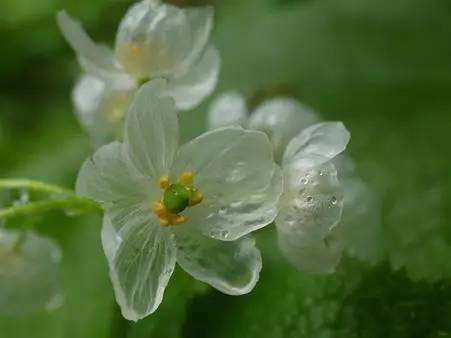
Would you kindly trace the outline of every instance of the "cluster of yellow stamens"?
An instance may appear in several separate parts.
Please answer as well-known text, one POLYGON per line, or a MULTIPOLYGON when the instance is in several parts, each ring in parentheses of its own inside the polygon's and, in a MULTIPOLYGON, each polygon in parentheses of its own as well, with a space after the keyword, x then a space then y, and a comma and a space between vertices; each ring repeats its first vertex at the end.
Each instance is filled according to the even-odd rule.
POLYGON ((179 213, 189 207, 192 207, 202 202, 203 196, 198 189, 193 186, 194 178, 194 173, 186 171, 180 175, 177 183, 171 184, 169 176, 164 176, 160 178, 159 183, 160 188, 164 191, 163 198, 157 201, 153 201, 151 206, 153 211, 159 220, 161 224, 166 226, 182 224, 188 219, 179 213))

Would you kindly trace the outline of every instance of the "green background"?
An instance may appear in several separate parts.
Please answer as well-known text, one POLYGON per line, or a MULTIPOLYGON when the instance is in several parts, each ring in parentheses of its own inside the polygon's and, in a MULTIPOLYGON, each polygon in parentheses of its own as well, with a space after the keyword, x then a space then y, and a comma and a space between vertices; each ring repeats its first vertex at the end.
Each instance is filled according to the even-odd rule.
MULTIPOLYGON (((451 161, 450 156, 451 110, 451 4, 448 0, 215 0, 216 24, 212 39, 222 53, 223 65, 216 94, 229 89, 238 89, 253 103, 272 93, 293 95, 319 112, 326 120, 342 120, 353 134, 348 153, 355 159, 359 173, 379 196, 381 205, 382 259, 376 266, 345 257, 336 274, 326 277, 317 277, 297 271, 280 256, 271 227, 259 232, 257 239, 265 260, 260 282, 251 294, 240 297, 226 296, 204 285, 177 269, 158 312, 135 325, 121 319, 114 300, 100 243, 100 220, 98 216, 68 218, 60 213, 50 214, 39 223, 39 230, 53 237, 62 247, 64 254, 61 275, 66 304, 57 311, 18 318, 0 317, 0 338, 18 338, 191 337, 195 338, 298 337, 451 337, 451 161)), ((95 40, 113 42, 117 23, 131 1, 107 0, 3 0, 0 23, 0 176, 34 178, 71 187, 80 164, 90 153, 89 141, 75 119, 70 102, 70 91, 79 71, 73 52, 62 39, 55 23, 55 11, 64 8, 80 19, 95 40)), ((209 100, 193 112, 184 114, 181 120, 185 140, 202 133, 209 100)), ((178 4, 200 4, 208 1, 182 1, 178 4)))

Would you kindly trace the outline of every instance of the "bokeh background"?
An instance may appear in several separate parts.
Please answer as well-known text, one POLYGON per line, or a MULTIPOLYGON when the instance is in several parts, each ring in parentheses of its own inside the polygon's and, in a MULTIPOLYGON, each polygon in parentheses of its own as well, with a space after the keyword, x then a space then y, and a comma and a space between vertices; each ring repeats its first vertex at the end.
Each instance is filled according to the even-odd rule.
MULTIPOLYGON (((38 230, 57 240, 64 254, 60 280, 66 301, 61 308, 50 313, 43 312, 18 318, 0 317, 0 338, 120 338, 184 337, 203 338, 394 337, 451 337, 451 64, 451 3, 447 0, 198 0, 177 0, 178 5, 213 4, 216 8, 216 23, 212 39, 221 51, 223 65, 216 94, 229 89, 238 89, 253 103, 275 93, 295 96, 312 107, 328 120, 342 120, 353 134, 348 153, 355 159, 358 174, 368 182, 380 200, 381 241, 367 245, 379 245, 380 259, 376 265, 345 257, 335 274, 325 277, 312 276, 294 269, 279 254, 272 227, 259 232, 257 239, 265 260, 260 282, 251 294, 237 298, 224 295, 191 278, 178 268, 158 312, 137 324, 131 324, 122 319, 115 304, 100 243, 100 216, 69 218, 60 213, 49 214, 38 224, 38 230)), ((91 152, 88 138, 76 122, 70 100, 70 91, 79 71, 73 52, 62 39, 55 22, 55 12, 63 7, 80 19, 94 39, 113 43, 117 24, 131 0, 2 0, 0 21, 0 177, 28 177, 72 187, 79 165, 91 152)), ((186 141, 204 130, 209 100, 193 112, 182 115, 183 137, 186 141)))

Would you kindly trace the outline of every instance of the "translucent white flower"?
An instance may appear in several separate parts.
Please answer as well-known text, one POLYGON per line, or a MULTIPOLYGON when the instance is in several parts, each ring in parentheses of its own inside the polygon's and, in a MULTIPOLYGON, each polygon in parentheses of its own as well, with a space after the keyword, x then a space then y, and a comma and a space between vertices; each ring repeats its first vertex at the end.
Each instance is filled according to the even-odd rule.
POLYGON ((81 25, 64 11, 58 13, 58 23, 65 38, 77 54, 79 62, 86 75, 78 82, 73 95, 74 103, 82 121, 88 120, 94 123, 84 124, 90 132, 95 133, 99 128, 113 134, 117 129, 117 121, 122 121, 132 93, 143 83, 156 78, 165 78, 168 83, 166 89, 174 99, 178 110, 188 110, 196 106, 213 91, 216 85, 220 67, 220 58, 217 49, 208 43, 213 23, 213 8, 208 6, 181 9, 158 1, 143 0, 133 5, 122 19, 117 33, 114 51, 103 45, 94 43, 83 29, 81 25))
POLYGON ((305 129, 289 143, 284 154, 282 167, 284 174, 284 193, 280 203, 280 213, 275 221, 278 232, 279 246, 289 261, 303 271, 314 273, 332 273, 341 258, 343 242, 339 240, 332 240, 332 235, 341 218, 344 198, 342 185, 339 181, 333 159, 345 149, 350 137, 349 133, 341 122, 327 122, 317 124, 305 129))
POLYGON ((276 220, 280 248, 290 262, 302 270, 314 273, 331 273, 340 260, 343 244, 339 235, 333 236, 333 232, 341 218, 344 198, 341 184, 338 179, 337 170, 333 162, 334 158, 344 150, 351 136, 342 123, 333 122, 313 124, 319 119, 313 111, 293 99, 283 98, 275 98, 264 102, 249 115, 243 112, 244 101, 237 93, 226 93, 213 103, 208 115, 209 127, 213 129, 220 125, 238 123, 249 128, 263 131, 270 137, 276 157, 281 162, 284 178, 284 192, 280 202, 280 212, 276 220))
POLYGON ((59 247, 51 240, 41 236, 33 232, 28 232, 24 234, 16 230, 12 230, 0 229, 0 313, 6 315, 21 315, 28 314, 43 309, 50 310, 60 305, 62 299, 59 286, 59 280, 58 276, 61 257, 61 253, 59 247))
POLYGON ((121 306, 124 317, 131 320, 138 320, 155 311, 162 300, 163 294, 176 262, 185 270, 196 278, 209 284, 226 294, 237 295, 249 292, 256 285, 261 267, 261 257, 249 233, 270 223, 275 219, 283 186, 281 170, 274 162, 271 146, 265 134, 236 127, 225 128, 203 134, 179 148, 179 130, 174 100, 166 95, 162 81, 156 80, 146 84, 137 92, 126 117, 124 143, 115 142, 102 147, 81 168, 77 182, 77 192, 103 204, 106 210, 102 234, 102 238, 117 301, 121 306))

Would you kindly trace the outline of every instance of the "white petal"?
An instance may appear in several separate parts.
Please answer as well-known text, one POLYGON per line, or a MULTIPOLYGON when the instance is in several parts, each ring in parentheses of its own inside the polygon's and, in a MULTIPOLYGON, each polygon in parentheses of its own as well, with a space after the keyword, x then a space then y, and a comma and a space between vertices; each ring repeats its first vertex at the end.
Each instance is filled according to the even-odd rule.
POLYGON ((104 82, 95 77, 85 74, 79 78, 75 86, 72 94, 72 98, 81 123, 87 129, 91 129, 95 123, 97 113, 100 109, 103 99, 105 88, 104 82))
POLYGON ((174 75, 180 72, 185 72, 200 56, 204 50, 209 38, 213 21, 213 11, 211 7, 203 7, 187 9, 182 9, 166 4, 157 5, 145 1, 141 1, 132 6, 125 16, 120 24, 116 40, 116 53, 121 64, 128 72, 138 77, 156 77, 174 75))
POLYGON ((301 157, 307 154, 316 154, 328 160, 333 158, 345 150, 350 138, 350 133, 341 122, 326 122, 322 123, 316 124, 302 131, 299 135, 292 139, 288 145, 284 155, 284 162, 289 161, 295 156, 299 156, 301 157))
POLYGON ((289 141, 302 130, 307 127, 316 122, 318 119, 314 111, 308 107, 293 99, 287 98, 275 98, 264 102, 254 110, 249 119, 248 126, 251 129, 263 131, 267 134, 274 148, 276 159, 280 160, 289 141))
POLYGON ((278 242, 282 252, 289 262, 302 271, 315 274, 328 274, 333 273, 340 260, 342 252, 341 248, 337 246, 328 246, 325 241, 321 239, 313 240, 312 238, 308 238, 308 235, 290 231, 281 231, 279 228, 278 235, 278 242))
POLYGON ((142 86, 137 92, 126 116, 124 142, 124 149, 127 157, 133 165, 141 174, 154 180, 169 174, 169 169, 172 164, 178 145, 179 132, 178 127, 178 120, 173 99, 161 96, 164 89, 164 81, 154 80, 142 86))
POLYGON ((359 179, 355 178, 348 178, 343 181, 344 193, 344 206, 342 218, 339 224, 333 231, 333 236, 336 241, 339 241, 349 254, 365 261, 376 262, 381 258, 382 248, 382 235, 380 225, 380 209, 379 202, 375 194, 366 183, 359 179))
POLYGON ((221 241, 212 239, 205 236, 193 229, 185 225, 174 230, 177 241, 177 262, 183 269, 197 279, 209 284, 220 291, 230 295, 241 295, 250 292, 257 283, 262 265, 260 251, 256 248, 254 238, 247 236, 234 241, 221 241))
POLYGON ((104 101, 108 91, 106 90, 104 82, 95 77, 84 74, 77 82, 72 93, 72 100, 74 104, 76 113, 81 125, 90 135, 94 148, 99 148, 100 146, 112 141, 114 138, 114 131, 105 120, 102 112, 103 110, 104 101))
POLYGON ((77 54, 81 65, 87 73, 105 80, 117 83, 119 87, 125 86, 126 87, 130 85, 131 81, 128 75, 122 72, 118 67, 112 50, 102 45, 95 44, 86 33, 78 21, 69 16, 66 11, 60 11, 57 15, 58 24, 64 37, 77 54))
POLYGON ((174 98, 176 105, 179 110, 188 110, 193 108, 199 104, 208 96, 212 93, 216 86, 220 67, 220 60, 219 53, 215 47, 210 46, 196 64, 189 68, 187 72, 175 77, 171 78, 168 84, 168 94, 174 98))
POLYGON ((152 197, 152 193, 156 193, 151 182, 138 176, 129 170, 122 155, 122 144, 115 142, 102 147, 89 159, 83 164, 79 172, 76 185, 76 192, 81 195, 105 204, 106 207, 127 207, 142 203, 152 197))
POLYGON ((311 155, 303 158, 299 158, 288 165, 284 166, 284 192, 280 204, 280 212, 276 220, 276 225, 280 228, 287 228, 294 233, 307 234, 316 238, 324 239, 337 224, 340 220, 343 206, 343 196, 341 184, 339 183, 336 170, 333 164, 316 155, 311 155))
POLYGON ((245 101, 243 97, 238 92, 230 91, 222 94, 214 100, 209 109, 208 114, 208 129, 211 130, 218 129, 224 127, 237 125, 244 127, 246 124, 248 117, 248 113, 245 101))
POLYGON ((206 133, 188 143, 180 149, 171 172, 174 178, 184 171, 188 170, 195 173, 195 184, 203 194, 205 199, 203 203, 186 211, 188 222, 200 228, 203 233, 215 239, 228 240, 233 240, 271 223, 277 214, 277 204, 282 191, 282 179, 280 170, 274 163, 270 142, 262 132, 244 130, 240 128, 226 128, 206 133))
POLYGON ((109 264, 110 270, 110 275, 115 293, 116 300, 121 308, 122 314, 126 319, 136 321, 145 317, 152 313, 157 309, 163 298, 164 291, 175 267, 175 246, 172 234, 149 215, 142 214, 132 215, 120 224, 112 224, 107 213, 104 218, 104 224, 102 234, 102 240, 109 264))
POLYGON ((310 155, 303 158, 298 158, 284 167, 284 192, 280 204, 280 212, 276 220, 280 248, 290 262, 303 271, 314 273, 331 273, 340 260, 342 250, 339 241, 329 240, 342 216, 343 198, 342 187, 338 180, 336 170, 333 164, 325 159, 316 155, 310 155))
POLYGON ((58 246, 51 239, 43 237, 33 232, 28 232, 20 248, 21 249, 12 250, 20 235, 20 231, 0 229, 0 313, 6 315, 24 315, 51 307, 54 308, 57 303, 61 303, 62 298, 59 286, 59 267, 61 259, 61 252, 58 246))

